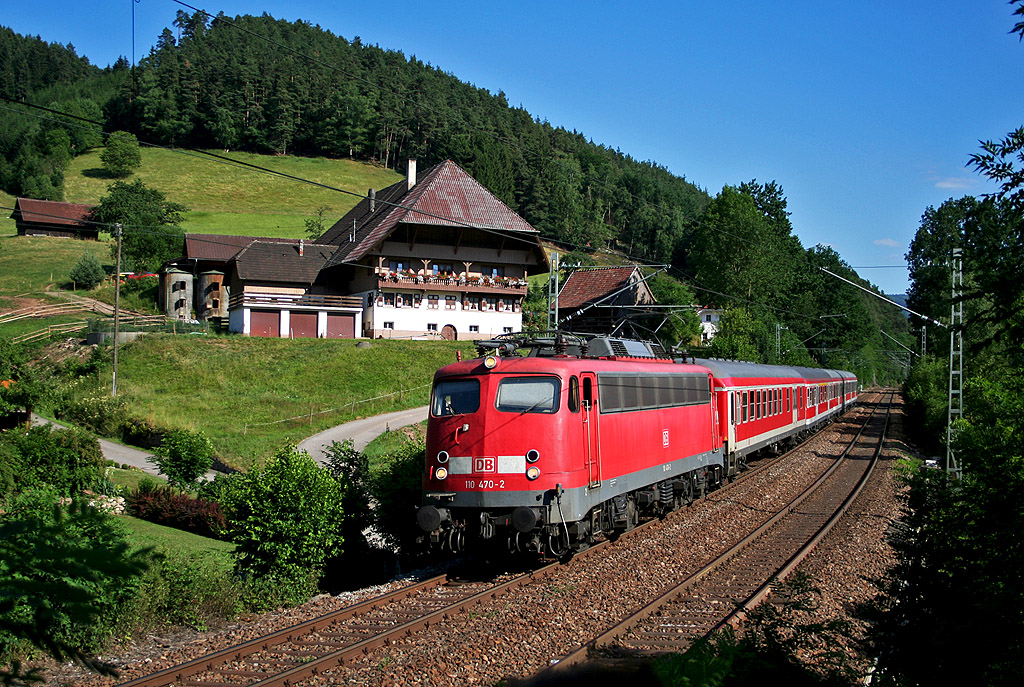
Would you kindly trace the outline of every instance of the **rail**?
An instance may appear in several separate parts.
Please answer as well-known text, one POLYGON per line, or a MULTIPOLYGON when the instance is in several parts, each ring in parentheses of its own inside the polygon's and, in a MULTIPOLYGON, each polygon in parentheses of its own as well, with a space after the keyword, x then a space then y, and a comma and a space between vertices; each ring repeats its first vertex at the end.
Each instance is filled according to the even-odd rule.
MULTIPOLYGON (((797 508, 825 491, 821 487, 834 476, 855 446, 874 416, 876 407, 868 417, 843 454, 811 485, 774 516, 710 563, 666 591, 659 597, 562 658, 545 672, 555 673, 588 660, 596 651, 614 649, 621 653, 636 655, 685 650, 694 640, 730 625, 736 625, 749 610, 766 598, 781 579, 785 579, 821 540, 847 510, 866 483, 884 445, 885 433, 883 429, 871 460, 838 508, 832 509, 821 523, 821 508, 797 508), (703 609, 704 599, 712 599, 726 613, 714 615, 703 609), (757 574, 751 582, 750 561, 757 561, 757 574), (802 541, 794 553, 790 541, 802 541), (805 535, 811 522, 814 528, 805 535), (692 599, 692 606, 684 605, 692 599)), ((887 427, 888 407, 885 422, 887 427)))

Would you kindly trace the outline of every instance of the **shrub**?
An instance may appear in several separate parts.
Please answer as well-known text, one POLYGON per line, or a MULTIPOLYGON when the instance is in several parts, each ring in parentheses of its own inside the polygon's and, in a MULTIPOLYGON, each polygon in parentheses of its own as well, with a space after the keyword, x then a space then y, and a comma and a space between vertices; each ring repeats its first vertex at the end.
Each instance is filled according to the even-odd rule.
POLYGON ((175 492, 169 488, 156 486, 150 481, 144 479, 139 486, 126 497, 126 507, 130 514, 141 519, 208 537, 217 538, 224 538, 226 523, 218 503, 200 498, 193 498, 185 494, 175 492))
POLYGON ((86 432, 76 429, 57 429, 50 426, 35 426, 26 431, 11 431, 0 434, 0 487, 7 493, 45 486, 54 489, 60 496, 73 496, 84 490, 100 488, 103 482, 104 459, 98 441, 86 432))
POLYGON ((92 289, 102 282, 105 276, 105 272, 98 258, 92 252, 87 252, 82 255, 71 270, 69 276, 75 286, 87 290, 92 289))
POLYGON ((287 445, 269 459, 265 466, 237 476, 238 484, 228 492, 227 512, 230 537, 237 545, 237 569, 242 573, 260 577, 275 575, 287 580, 303 580, 311 573, 319 574, 328 558, 340 553, 343 541, 341 533, 344 517, 340 484, 305 452, 287 445))
POLYGON ((58 493, 43 489, 26 491, 7 505, 7 512, 0 514, 0 665, 15 659, 30 646, 44 651, 58 660, 75 659, 96 670, 104 667, 89 658, 115 630, 122 610, 134 597, 140 577, 146 566, 147 551, 130 554, 125 537, 113 517, 75 500, 65 507, 57 504, 58 493))
POLYGON ((68 421, 78 426, 87 428, 99 435, 109 437, 116 437, 128 417, 127 408, 127 400, 125 396, 112 397, 107 395, 98 395, 78 399, 70 398, 63 399, 56 409, 57 417, 68 421))
POLYGON ((170 484, 183 490, 194 486, 209 470, 213 461, 213 444, 203 432, 183 429, 171 431, 165 434, 161 443, 156 452, 155 461, 162 474, 166 475, 170 484))
POLYGON ((418 534, 415 524, 415 506, 421 500, 423 472, 425 461, 425 449, 410 445, 382 459, 370 481, 371 494, 375 503, 373 519, 377 529, 390 543, 404 551, 410 551, 415 538, 418 534))

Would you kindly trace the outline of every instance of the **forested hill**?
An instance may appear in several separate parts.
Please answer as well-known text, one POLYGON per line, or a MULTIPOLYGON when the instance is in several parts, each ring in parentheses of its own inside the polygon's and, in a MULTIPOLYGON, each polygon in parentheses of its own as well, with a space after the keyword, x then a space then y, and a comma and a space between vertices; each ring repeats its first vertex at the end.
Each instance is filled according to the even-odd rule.
POLYGON ((613 237, 627 252, 645 260, 668 260, 689 224, 710 200, 704 191, 653 163, 636 161, 619 152, 587 141, 584 136, 537 121, 523 108, 510 107, 503 93, 493 94, 402 53, 362 44, 358 36, 348 40, 304 21, 289 22, 265 16, 218 17, 209 23, 204 15, 179 14, 174 31, 166 29, 149 55, 141 60, 135 84, 129 83, 105 106, 112 128, 133 131, 143 140, 169 144, 363 159, 403 171, 407 158, 417 158, 421 169, 448 158, 455 160, 548 237, 577 245, 606 246, 613 237))
MULTIPOLYGON (((754 360, 851 367, 870 379, 889 365, 880 328, 903 336, 907 322, 869 297, 840 288, 817 268, 823 267, 856 281, 858 275, 831 249, 803 247, 793 233, 782 188, 774 183, 745 182, 724 188, 715 197, 655 163, 641 161, 535 118, 522 108, 511 107, 503 94, 475 87, 413 57, 343 38, 303 21, 287 22, 267 16, 217 17, 179 12, 173 27, 164 30, 151 51, 132 71, 125 59, 99 70, 66 48, 5 32, 0 37, 0 95, 105 122, 105 131, 129 130, 145 143, 270 153, 355 158, 404 171, 407 158, 417 158, 421 170, 443 159, 453 159, 564 250, 615 248, 637 262, 673 264, 672 274, 699 291, 659 295, 661 302, 691 304, 699 300, 744 310, 724 320, 713 354, 754 360), (33 54, 59 53, 34 63, 33 54)), ((104 142, 98 130, 0 102, 0 188, 13 195, 62 200, 63 171, 70 158, 104 142)))

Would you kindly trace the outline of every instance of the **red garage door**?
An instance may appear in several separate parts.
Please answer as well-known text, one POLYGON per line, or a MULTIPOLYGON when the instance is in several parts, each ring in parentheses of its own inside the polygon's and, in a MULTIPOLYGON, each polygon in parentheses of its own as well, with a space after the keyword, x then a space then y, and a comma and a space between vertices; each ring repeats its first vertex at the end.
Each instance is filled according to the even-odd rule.
POLYGON ((279 326, 280 316, 279 311, 263 311, 251 310, 250 327, 250 335, 254 336, 269 337, 274 338, 279 337, 279 326))
POLYGON ((301 312, 303 313, 292 312, 290 316, 291 338, 315 338, 317 335, 317 313, 301 312))
POLYGON ((327 338, 355 338, 355 314, 328 314, 327 319, 327 338))

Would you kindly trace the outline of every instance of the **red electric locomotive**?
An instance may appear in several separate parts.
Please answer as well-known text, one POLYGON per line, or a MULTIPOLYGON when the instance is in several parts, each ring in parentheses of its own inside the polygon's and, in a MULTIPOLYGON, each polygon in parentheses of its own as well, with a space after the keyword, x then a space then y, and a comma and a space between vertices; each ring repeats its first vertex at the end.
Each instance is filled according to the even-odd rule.
MULTIPOLYGON (((845 373, 715 361, 673 360, 656 344, 598 337, 589 341, 561 337, 530 342, 510 338, 477 344, 494 354, 445 366, 435 374, 428 424, 424 504, 417 513, 417 522, 431 543, 458 553, 472 540, 502 542, 511 552, 534 551, 559 556, 587 547, 597 535, 633 528, 641 513, 664 513, 703 495, 739 471, 750 453, 806 431, 809 418, 804 398, 818 400, 807 391, 852 376, 845 373), (530 349, 527 357, 514 356, 522 347, 530 349)), ((827 416, 815 413, 816 423, 827 416)))

